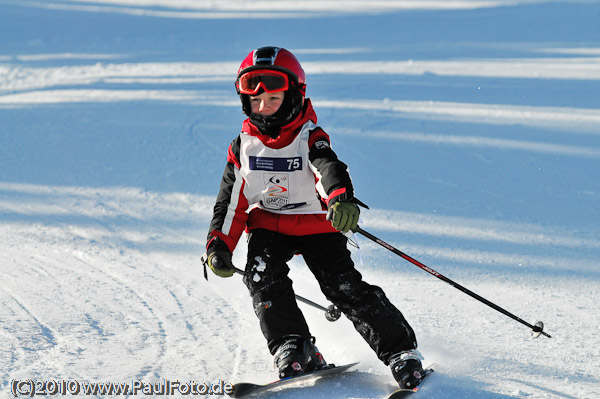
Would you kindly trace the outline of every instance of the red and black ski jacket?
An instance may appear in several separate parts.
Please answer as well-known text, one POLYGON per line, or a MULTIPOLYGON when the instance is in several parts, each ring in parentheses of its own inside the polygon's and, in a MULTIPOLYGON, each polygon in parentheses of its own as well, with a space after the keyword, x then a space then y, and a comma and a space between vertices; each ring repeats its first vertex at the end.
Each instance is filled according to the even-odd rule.
POLYGON ((327 206, 340 200, 361 203, 354 198, 352 182, 346 165, 338 159, 331 147, 330 138, 317 124, 317 118, 310 101, 306 99, 302 112, 289 124, 282 128, 277 139, 263 134, 247 118, 243 123, 241 134, 229 146, 227 160, 215 206, 207 240, 207 247, 220 241, 233 253, 242 232, 260 228, 278 232, 288 235, 306 235, 336 231, 326 219, 327 206))

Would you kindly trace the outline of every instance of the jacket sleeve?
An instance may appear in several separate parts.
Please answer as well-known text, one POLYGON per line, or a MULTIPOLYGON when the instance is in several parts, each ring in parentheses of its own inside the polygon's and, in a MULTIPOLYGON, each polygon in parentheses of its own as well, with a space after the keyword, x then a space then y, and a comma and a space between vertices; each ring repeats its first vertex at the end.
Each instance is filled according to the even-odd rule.
POLYGON ((248 202, 244 194, 245 182, 240 173, 239 151, 240 141, 239 137, 229 145, 227 160, 213 212, 213 216, 210 224, 206 247, 214 245, 218 248, 227 249, 231 252, 234 250, 245 228, 248 217, 246 212, 248 208, 248 202))
POLYGON ((319 127, 310 133, 309 138, 309 159, 311 167, 317 178, 317 190, 325 203, 329 206, 338 201, 349 201, 356 202, 351 178, 349 174, 347 165, 339 160, 337 156, 331 147, 329 136, 319 127))

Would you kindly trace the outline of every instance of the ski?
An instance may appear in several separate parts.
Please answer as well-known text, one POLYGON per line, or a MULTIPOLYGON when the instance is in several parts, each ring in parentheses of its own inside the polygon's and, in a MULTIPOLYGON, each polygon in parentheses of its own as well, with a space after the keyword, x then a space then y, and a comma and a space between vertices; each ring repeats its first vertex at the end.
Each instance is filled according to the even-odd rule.
POLYGON ((270 383, 264 384, 245 383, 245 382, 234 384, 232 393, 229 396, 236 398, 249 396, 267 392, 276 389, 290 386, 297 383, 309 381, 327 376, 344 372, 358 364, 358 362, 337 366, 333 364, 329 364, 318 370, 307 372, 291 377, 287 377, 270 383))
POLYGON ((416 387, 412 388, 398 389, 390 394, 387 399, 397 399, 404 398, 413 393, 416 393, 422 386, 424 382, 434 371, 435 364, 432 364, 424 369, 425 373, 420 383, 416 387))

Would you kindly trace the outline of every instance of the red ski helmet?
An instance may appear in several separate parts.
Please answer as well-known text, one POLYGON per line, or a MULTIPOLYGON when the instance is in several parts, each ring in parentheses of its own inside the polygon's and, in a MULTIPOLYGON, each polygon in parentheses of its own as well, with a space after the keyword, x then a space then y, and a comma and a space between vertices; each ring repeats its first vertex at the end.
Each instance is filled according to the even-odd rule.
POLYGON ((235 86, 242 104, 242 110, 263 133, 277 135, 280 128, 294 119, 302 109, 306 88, 306 79, 304 70, 295 56, 285 48, 268 46, 253 50, 246 56, 239 67, 235 86), (252 115, 249 95, 260 94, 263 90, 268 92, 285 91, 285 96, 283 104, 277 112, 270 116, 252 115))

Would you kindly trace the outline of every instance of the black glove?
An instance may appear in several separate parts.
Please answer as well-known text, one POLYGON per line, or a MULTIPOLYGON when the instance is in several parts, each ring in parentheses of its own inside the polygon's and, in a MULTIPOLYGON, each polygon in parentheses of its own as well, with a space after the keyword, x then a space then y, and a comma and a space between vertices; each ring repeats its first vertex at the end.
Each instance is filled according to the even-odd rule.
POLYGON ((357 205, 352 202, 346 201, 339 201, 330 206, 326 219, 330 221, 335 229, 344 233, 357 228, 360 211, 357 205))
POLYGON ((212 270, 214 274, 220 277, 231 277, 235 272, 235 268, 232 262, 232 253, 222 245, 210 245, 202 259, 205 267, 208 266, 212 270))
POLYGON ((224 251, 215 251, 208 255, 208 266, 217 276, 222 277, 231 277, 235 273, 235 269, 233 265, 231 260, 232 256, 230 252, 224 251))

